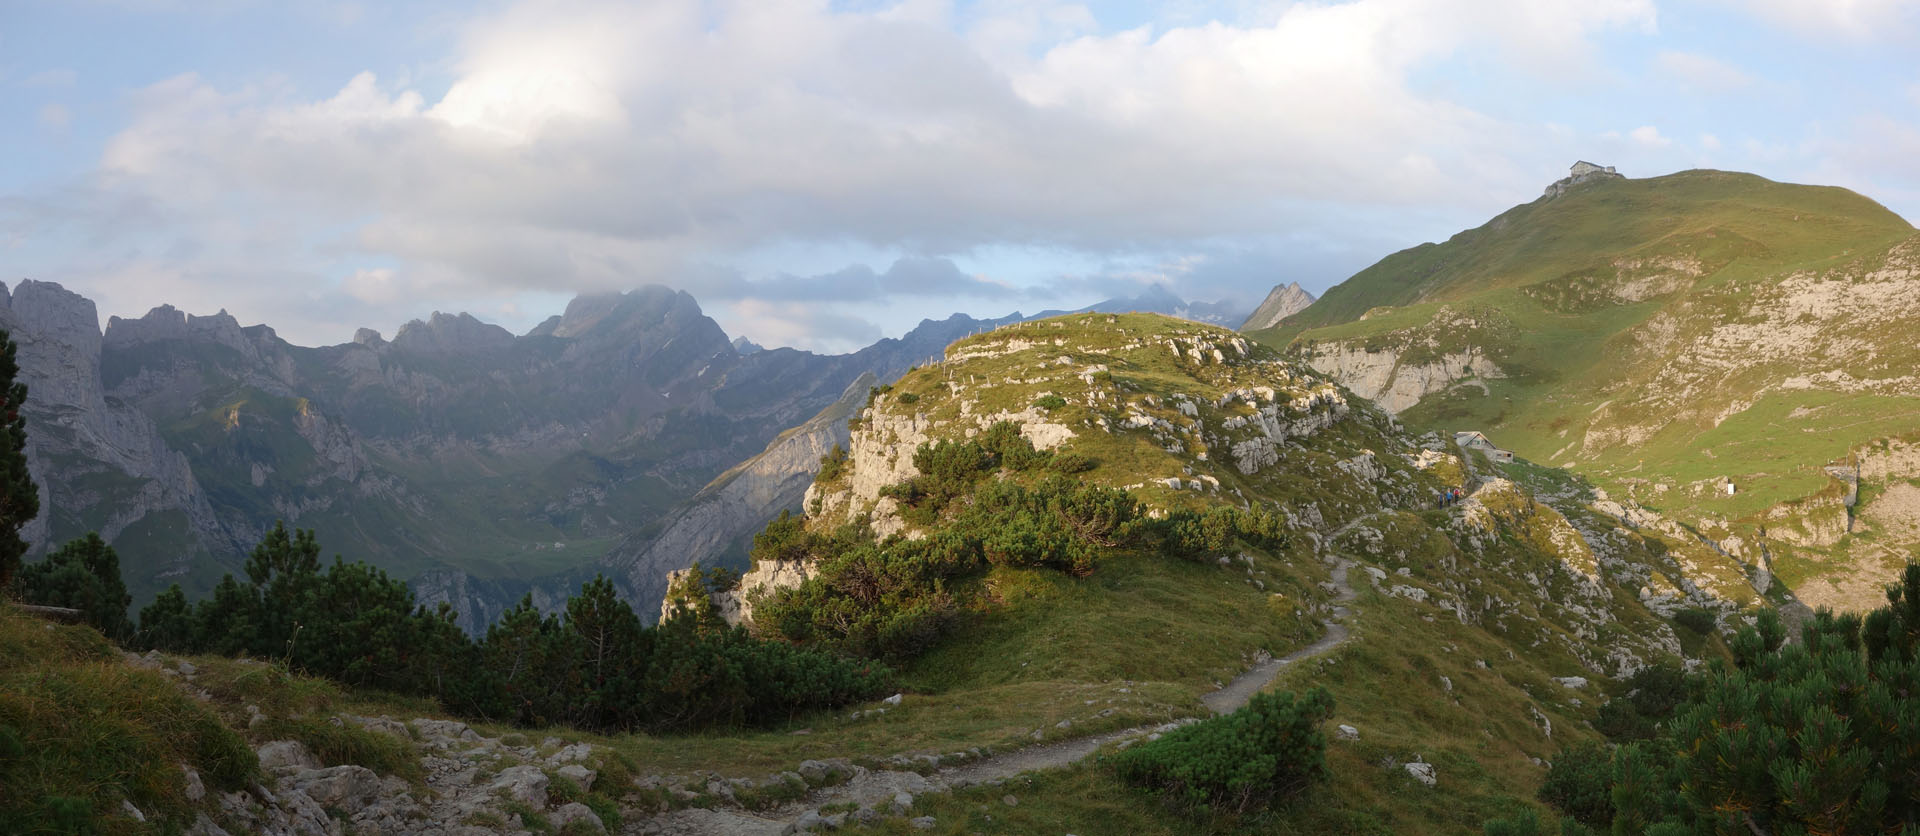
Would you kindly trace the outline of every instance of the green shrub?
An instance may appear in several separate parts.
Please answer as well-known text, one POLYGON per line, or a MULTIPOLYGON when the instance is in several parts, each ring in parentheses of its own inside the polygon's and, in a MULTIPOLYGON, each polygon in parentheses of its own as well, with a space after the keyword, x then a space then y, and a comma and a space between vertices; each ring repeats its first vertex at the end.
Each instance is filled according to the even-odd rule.
POLYGON ((1333 700, 1326 690, 1318 687, 1297 700, 1291 692, 1258 694, 1241 710, 1184 727, 1119 753, 1111 761, 1120 779, 1157 792, 1176 805, 1237 814, 1262 809, 1275 800, 1299 792, 1313 782, 1326 780, 1325 739, 1318 726, 1332 715, 1333 700))
POLYGON ((1615 742, 1627 742, 1652 738, 1688 695, 1689 678, 1680 668, 1668 662, 1662 662, 1639 669, 1625 681, 1626 695, 1601 705, 1594 727, 1615 742))
POLYGON ((1048 469, 1061 474, 1074 474, 1091 470, 1098 465, 1095 459, 1081 454, 1066 452, 1056 452, 1048 464, 1048 469))
POLYGON ((1034 402, 1034 406, 1049 412, 1065 407, 1068 403, 1064 398, 1058 395, 1049 394, 1038 399, 1034 402))
POLYGON ((831 449, 820 458, 820 467, 816 475, 816 483, 832 483, 837 481, 847 473, 849 468, 849 454, 840 444, 835 443, 831 449))
POLYGON ((919 399, 919 394, 909 392, 900 394, 896 399, 899 403, 906 404, 915 404, 919 399))
POLYGON ((1530 809, 1526 809, 1513 816, 1489 820, 1483 824, 1483 832, 1485 836, 1543 836, 1540 823, 1536 813, 1530 809))
POLYGON ((1920 565, 1908 565, 1901 582, 1888 588, 1888 604, 1863 617, 1819 611, 1802 625, 1802 642, 1786 644, 1786 630, 1773 610, 1761 610, 1756 625, 1741 630, 1729 644, 1735 665, 1716 664, 1688 694, 1654 740, 1623 746, 1614 759, 1615 830, 1652 833, 1660 822, 1710 832, 1837 833, 1899 833, 1920 829, 1920 708, 1913 696, 1920 692, 1920 565))
POLYGON ((1694 607, 1677 610, 1672 618, 1676 624, 1698 635, 1704 636, 1710 634, 1716 627, 1716 618, 1713 612, 1703 608, 1694 607))
POLYGON ((1555 759, 1539 791, 1538 797, 1565 815, 1597 828, 1607 828, 1612 820, 1612 770, 1610 749, 1602 743, 1586 743, 1561 752, 1555 759))

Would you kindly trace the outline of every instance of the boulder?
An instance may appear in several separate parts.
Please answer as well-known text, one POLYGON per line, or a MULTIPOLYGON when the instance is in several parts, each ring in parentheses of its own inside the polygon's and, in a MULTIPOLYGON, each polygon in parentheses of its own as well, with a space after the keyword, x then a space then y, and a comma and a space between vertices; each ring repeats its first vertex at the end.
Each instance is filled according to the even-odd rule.
POLYGON ((590 744, 584 743, 576 743, 564 747, 546 760, 550 764, 555 765, 585 761, 591 756, 592 748, 590 744))
POLYGON ((577 802, 571 802, 560 807, 549 817, 552 824, 559 829, 564 829, 574 821, 582 821, 587 822, 589 827, 595 831, 604 832, 605 826, 600 817, 584 804, 577 802))
POLYGON ((1408 774, 1425 785, 1430 787, 1437 785, 1437 776, 1434 767, 1430 764, 1422 762, 1406 763, 1404 767, 1408 774))
POLYGON ((574 782, 583 790, 590 790, 598 775, 594 770, 576 763, 565 765, 556 770, 557 774, 574 782))
POLYGON ((261 768, 270 773, 285 771, 293 772, 316 769, 322 767, 319 761, 301 742, 290 740, 278 740, 262 744, 255 750, 261 768))
POLYGON ((325 768, 304 770, 284 779, 281 784, 283 790, 291 790, 305 795, 324 808, 334 808, 351 815, 360 811, 377 799, 382 789, 380 777, 367 768, 355 765, 342 765, 325 768))
POLYGON ((495 791, 502 792, 509 798, 537 808, 544 808, 547 803, 547 791, 550 781, 547 775, 537 767, 526 765, 509 767, 497 775, 489 788, 495 791))

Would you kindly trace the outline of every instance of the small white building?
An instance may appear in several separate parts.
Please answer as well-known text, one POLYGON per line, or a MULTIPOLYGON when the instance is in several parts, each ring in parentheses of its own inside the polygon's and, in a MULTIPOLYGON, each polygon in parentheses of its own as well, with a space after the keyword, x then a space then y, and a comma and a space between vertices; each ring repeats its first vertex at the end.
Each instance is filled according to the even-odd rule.
POLYGON ((1454 444, 1464 449, 1472 449, 1481 451, 1494 461, 1503 462, 1513 462, 1514 454, 1510 451, 1496 447, 1482 432, 1469 430, 1454 432, 1454 444))

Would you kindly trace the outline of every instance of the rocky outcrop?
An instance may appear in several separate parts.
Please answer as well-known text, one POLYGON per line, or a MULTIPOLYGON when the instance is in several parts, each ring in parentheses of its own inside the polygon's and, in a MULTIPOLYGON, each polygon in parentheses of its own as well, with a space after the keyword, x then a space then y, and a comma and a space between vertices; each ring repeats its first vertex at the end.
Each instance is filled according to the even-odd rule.
POLYGON ((1306 291, 1296 281, 1283 285, 1276 285, 1252 314, 1236 329, 1245 332, 1273 327, 1286 318, 1305 309, 1317 299, 1306 291))
POLYGON ((1504 377, 1504 372, 1491 360, 1473 349, 1442 355, 1428 362, 1410 363, 1402 362, 1403 351, 1370 349, 1346 343, 1322 343, 1309 350, 1305 360, 1315 369, 1337 380, 1358 395, 1373 401, 1386 410, 1396 414, 1414 405, 1428 395, 1444 391, 1463 382, 1504 377))
POLYGON ((1624 175, 1618 174, 1612 166, 1601 166, 1584 161, 1578 161, 1570 167, 1569 177, 1558 180, 1546 187, 1543 197, 1549 199, 1558 197, 1577 185, 1599 180, 1614 179, 1625 179, 1624 175))

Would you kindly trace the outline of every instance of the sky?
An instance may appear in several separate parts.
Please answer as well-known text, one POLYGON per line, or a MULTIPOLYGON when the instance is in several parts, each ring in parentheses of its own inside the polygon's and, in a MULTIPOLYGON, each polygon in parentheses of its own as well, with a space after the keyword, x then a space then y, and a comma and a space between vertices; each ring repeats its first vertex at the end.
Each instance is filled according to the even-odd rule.
POLYGON ((392 334, 407 320, 460 310, 524 333, 578 294, 662 284, 690 292, 730 335, 820 351, 848 351, 931 318, 1076 307, 1159 283, 1187 299, 1255 304, 1273 285, 1296 281, 1317 294, 1397 249, 1442 239, 1533 198, 1581 158, 1639 177, 1707 167, 1855 189, 1913 221, 1920 208, 1920 5, 1894 0, 1356 0, 1344 2, 1162 2, 531 0, 479 3, 309 0, 0 0, 0 245, 0 280, 55 280, 124 318, 166 303, 199 315, 223 309, 305 346, 344 342, 361 326, 392 334))

